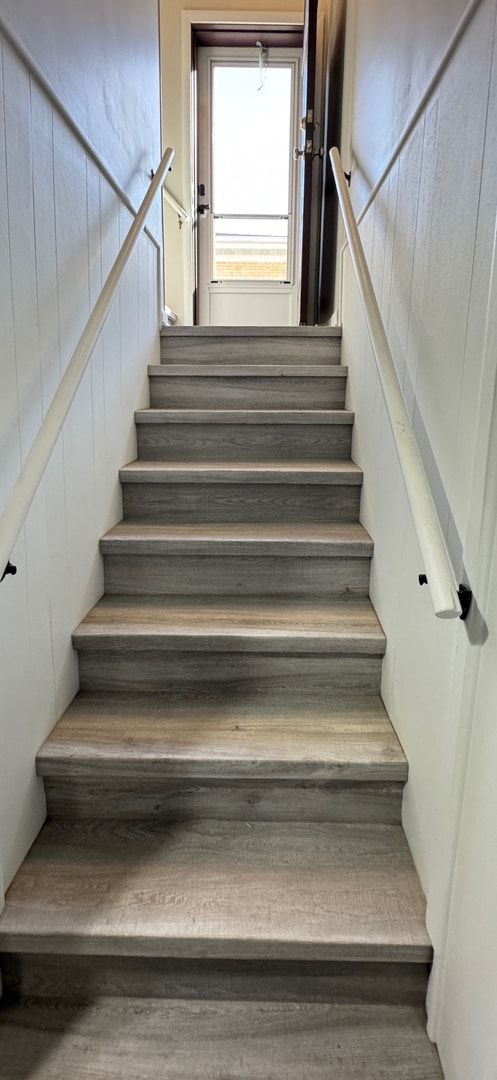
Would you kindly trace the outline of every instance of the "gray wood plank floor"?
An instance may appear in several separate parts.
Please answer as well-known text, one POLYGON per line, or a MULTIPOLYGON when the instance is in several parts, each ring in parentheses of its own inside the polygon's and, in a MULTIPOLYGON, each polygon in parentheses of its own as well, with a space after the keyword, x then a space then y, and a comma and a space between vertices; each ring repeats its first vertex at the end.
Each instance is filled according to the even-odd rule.
POLYGON ((428 962, 432 953, 425 925, 425 903, 401 826, 327 824, 218 822, 209 820, 171 826, 90 821, 46 825, 11 885, 0 922, 0 950, 132 955, 335 960, 339 959, 428 962))
POLYGON ((340 1006, 295 1003, 162 1001, 131 998, 100 998, 85 1006, 35 1001, 5 1007, 0 1015, 0 1074, 3 1080, 122 1080, 239 1080, 353 1080, 443 1080, 436 1050, 427 1039, 423 1009, 410 1006, 340 1006))
POLYGON ((280 689, 274 694, 255 697, 244 693, 154 694, 79 694, 37 755, 37 765, 40 775, 62 776, 70 766, 72 776, 93 777, 98 763, 106 774, 121 776, 144 774, 151 778, 159 776, 277 778, 404 781, 407 777, 407 762, 378 695, 342 695, 334 700, 310 694, 299 701, 297 694, 285 698, 280 689))
POLYGON ((305 557, 342 555, 360 557, 370 557, 373 549, 372 541, 363 526, 356 522, 310 523, 298 522, 281 524, 276 522, 242 523, 218 523, 198 522, 187 524, 134 523, 122 521, 108 531, 100 542, 100 552, 115 554, 124 548, 134 553, 166 554, 173 553, 180 547, 183 553, 196 554, 235 554, 242 549, 255 555, 269 555, 276 550, 278 557, 299 555, 305 557))
POLYGON ((372 540, 358 522, 363 472, 349 459, 353 414, 344 409, 347 369, 340 366, 340 331, 328 328, 177 328, 161 337, 162 365, 150 368, 151 409, 136 412, 139 460, 121 469, 124 520, 102 539, 106 594, 75 631, 82 690, 37 756, 37 770, 45 779, 49 819, 8 891, 0 929, 5 994, 0 1006, 0 1080, 356 1080, 443 1080, 437 1055, 426 1034, 423 1002, 432 950, 425 924, 425 901, 400 823, 407 763, 378 695, 385 636, 367 596, 372 540))
POLYGON ((267 652, 334 653, 382 655, 385 649, 384 634, 369 600, 309 597, 267 596, 247 596, 191 596, 105 596, 88 614, 73 634, 73 641, 77 649, 116 647, 126 649, 163 648, 238 652, 257 651, 262 647, 267 652))

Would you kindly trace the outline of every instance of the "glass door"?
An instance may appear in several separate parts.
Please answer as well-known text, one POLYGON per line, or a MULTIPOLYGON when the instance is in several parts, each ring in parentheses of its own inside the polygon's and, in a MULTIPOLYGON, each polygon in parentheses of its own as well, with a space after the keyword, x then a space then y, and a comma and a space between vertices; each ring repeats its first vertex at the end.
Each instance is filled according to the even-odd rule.
POLYGON ((295 306, 296 266, 295 215, 298 175, 291 151, 296 141, 296 92, 299 63, 298 50, 275 50, 202 48, 199 52, 199 189, 198 193, 199 289, 199 321, 204 324, 240 325, 257 323, 288 324, 298 320, 295 306))

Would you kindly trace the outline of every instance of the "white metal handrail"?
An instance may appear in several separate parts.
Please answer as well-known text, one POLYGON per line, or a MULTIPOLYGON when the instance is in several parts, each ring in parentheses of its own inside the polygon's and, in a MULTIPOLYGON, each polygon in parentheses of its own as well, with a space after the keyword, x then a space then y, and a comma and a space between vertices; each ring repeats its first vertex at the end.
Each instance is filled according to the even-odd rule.
POLYGON ((406 408, 388 340, 369 272, 338 149, 334 148, 329 152, 352 261, 354 266, 377 367, 419 544, 421 549, 435 613, 441 619, 461 617, 462 610, 459 593, 427 479, 406 408))
POLYGON ((8 563, 11 552, 20 532, 68 413, 126 268, 130 260, 156 195, 163 182, 174 156, 174 150, 167 148, 99 296, 28 455, 0 521, 0 576, 8 563))
POLYGON ((191 219, 188 213, 183 207, 168 190, 164 185, 163 192, 163 196, 168 203, 177 214, 182 224, 187 222, 191 219))

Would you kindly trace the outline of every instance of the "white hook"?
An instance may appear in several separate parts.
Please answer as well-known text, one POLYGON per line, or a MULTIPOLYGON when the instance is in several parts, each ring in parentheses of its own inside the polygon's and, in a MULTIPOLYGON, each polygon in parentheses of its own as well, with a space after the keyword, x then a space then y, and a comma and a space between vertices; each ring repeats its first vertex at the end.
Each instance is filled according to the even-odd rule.
POLYGON ((257 89, 259 91, 264 87, 265 71, 267 69, 268 59, 268 49, 264 47, 261 41, 257 41, 256 45, 259 50, 259 69, 261 82, 257 89))

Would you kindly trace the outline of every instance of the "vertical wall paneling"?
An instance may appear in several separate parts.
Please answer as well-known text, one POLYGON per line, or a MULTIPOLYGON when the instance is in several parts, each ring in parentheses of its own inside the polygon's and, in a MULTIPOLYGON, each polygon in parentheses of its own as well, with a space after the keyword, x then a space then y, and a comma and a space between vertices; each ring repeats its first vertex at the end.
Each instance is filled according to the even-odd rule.
MULTIPOLYGON (((55 89, 73 120, 84 132, 109 170, 138 206, 145 192, 151 168, 155 169, 160 158, 160 123, 158 15, 157 0, 87 0, 86 4, 64 0, 2 0, 2 15, 37 63, 48 82, 55 89)), ((159 236, 160 217, 155 207, 151 217, 153 234, 159 236)))
MULTIPOLYGON (((0 679, 0 881, 6 889, 42 823, 45 812, 43 789, 35 773, 35 752, 78 689, 78 671, 70 633, 102 593, 103 583, 98 538, 123 515, 117 470, 134 455, 134 409, 146 403, 146 365, 158 359, 157 248, 143 235, 118 295, 112 307, 12 556, 19 573, 2 584, 0 611, 1 656, 0 679)), ((21 467, 119 249, 120 239, 131 223, 129 212, 9 45, 0 36, 0 322, 2 334, 0 416, 0 508, 4 508, 21 467)), ((138 161, 142 160, 141 129, 129 131, 128 154, 134 142, 138 161)))
POLYGON ((59 334, 59 314, 57 288, 57 266, 54 179, 53 113, 51 104, 32 78, 30 82, 31 106, 31 134, 33 149, 33 197, 35 240, 35 265, 38 333, 41 373, 42 409, 45 414, 57 389, 61 377, 59 334))
MULTIPOLYGON (((121 374, 121 406, 129 418, 127 435, 124 452, 127 461, 136 459, 136 443, 135 426, 133 420, 133 410, 137 405, 133 375, 133 369, 136 362, 138 347, 138 302, 139 298, 138 275, 138 256, 136 250, 123 278, 120 296, 121 374), (134 396, 129 396, 131 390, 134 396)), ((131 223, 131 216, 125 207, 121 207, 119 225, 121 246, 123 244, 131 223)))
MULTIPOLYGON (((104 380, 104 358, 103 335, 101 334, 93 352, 90 369, 92 401, 92 447, 95 482, 95 509, 98 520, 105 520, 106 506, 106 489, 104 479, 106 475, 106 459, 104 380)), ((89 289, 90 310, 94 307, 103 286, 101 252, 100 176, 96 166, 91 160, 87 162, 87 209, 88 231, 89 289)))
POLYGON ((21 455, 19 421, 17 402, 18 394, 15 355, 13 303, 11 281, 11 260, 7 190, 7 176, 5 114, 3 47, 0 39, 0 88, 2 92, 0 106, 0 298, 0 325, 2 329, 2 359, 1 364, 2 392, 0 396, 0 421, 2 460, 2 480, 1 503, 2 509, 8 492, 12 487, 21 466, 21 455))
POLYGON ((7 202, 9 218, 9 229, 12 300, 14 316, 14 340, 20 415, 20 433, 22 458, 24 462, 41 422, 41 388, 37 318, 35 247, 33 207, 32 172, 33 168, 30 123, 30 83, 28 73, 10 48, 4 47, 4 77, 7 185, 7 202))
MULTIPOLYGON (((376 542, 370 590, 388 639, 381 692, 409 759, 410 771, 404 802, 403 821, 428 900, 427 919, 435 950, 435 970, 430 999, 430 1030, 439 1040, 446 1080, 495 1080, 495 1040, 489 1013, 495 1002, 495 873, 486 872, 494 849, 495 789, 491 769, 484 768, 483 745, 494 762, 496 666, 492 661, 496 626, 494 553, 497 506, 494 477, 497 368, 495 317, 495 249, 497 221, 497 1, 482 0, 435 94, 361 228, 396 364, 458 579, 468 580, 475 592, 475 607, 467 625, 434 619, 428 590, 419 588, 416 575, 424 570, 383 405, 377 403, 370 346, 348 254, 345 265, 343 362, 349 364, 349 402, 357 417, 353 456, 365 471, 361 518, 376 542), (486 961, 485 939, 494 956, 492 975, 486 961), (465 926, 469 928, 473 951, 464 945, 465 926)), ((433 69, 464 7, 440 0, 435 18, 428 5, 413 5, 403 15, 393 0, 356 0, 357 33, 349 49, 349 76, 355 92, 352 108, 352 144, 358 163, 353 182, 354 206, 363 205, 365 177, 373 184, 427 83, 418 76, 427 56, 433 69)))
POLYGON ((390 222, 395 222, 397 217, 399 180, 399 163, 397 162, 393 168, 387 181, 387 195, 386 218, 384 225, 385 233, 385 254, 381 300, 387 324, 389 320, 392 285, 392 278, 395 237, 395 226, 390 228, 390 222))
POLYGON ((424 139, 424 117, 404 151, 398 163, 398 193, 394 220, 389 219, 388 230, 393 233, 392 275, 389 302, 388 332, 407 406, 412 409, 412 388, 406 374, 406 361, 408 349, 410 317, 413 292, 412 286, 419 203, 420 180, 423 157, 424 139), (417 196, 413 196, 413 192, 417 192, 417 196))
MULTIPOLYGON (((119 444, 120 388, 120 348, 116 357, 115 341, 120 341, 120 305, 118 296, 113 302, 102 331, 103 357, 105 426, 106 442, 106 483, 112 492, 111 516, 117 521, 122 514, 122 501, 116 469, 117 461, 117 449, 119 444)), ((118 252, 119 242, 119 209, 113 194, 101 177, 100 184, 101 237, 101 264, 102 282, 106 281, 118 252)))

